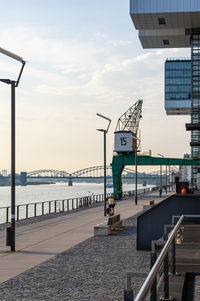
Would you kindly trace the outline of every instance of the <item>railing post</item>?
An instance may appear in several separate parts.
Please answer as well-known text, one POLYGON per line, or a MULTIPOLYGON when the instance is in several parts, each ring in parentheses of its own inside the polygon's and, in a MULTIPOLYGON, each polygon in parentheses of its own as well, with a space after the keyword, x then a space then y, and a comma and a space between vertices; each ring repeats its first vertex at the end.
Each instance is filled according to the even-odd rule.
POLYGON ((168 258, 168 253, 167 253, 164 260, 164 299, 169 299, 169 273, 168 258))
POLYGON ((133 301, 133 290, 130 291, 124 290, 124 301, 133 301))
POLYGON ((62 210, 64 213, 64 200, 62 200, 62 210))
POLYGON ((175 239, 174 237, 172 244, 172 274, 175 275, 176 273, 176 248, 175 239))
POLYGON ((133 301, 133 289, 131 289, 131 274, 130 276, 128 272, 127 274, 127 289, 124 290, 124 301, 133 301))
POLYGON ((28 219, 28 204, 26 204, 26 219, 28 219))
POLYGON ((34 206, 34 215, 36 218, 37 214, 37 203, 35 203, 34 206))
POLYGON ((54 211, 56 214, 56 210, 57 208, 56 209, 57 202, 55 199, 54 206, 54 211))
POLYGON ((42 217, 44 214, 44 202, 42 202, 42 217))
POLYGON ((6 210, 6 223, 10 222, 9 221, 9 207, 7 207, 6 210))
POLYGON ((17 222, 19 219, 19 206, 17 206, 17 222))
POLYGON ((67 199, 67 213, 69 210, 69 199, 67 199))
POLYGON ((49 201, 49 215, 51 212, 51 201, 49 201))
POLYGON ((78 209, 78 198, 76 198, 76 209, 78 209))

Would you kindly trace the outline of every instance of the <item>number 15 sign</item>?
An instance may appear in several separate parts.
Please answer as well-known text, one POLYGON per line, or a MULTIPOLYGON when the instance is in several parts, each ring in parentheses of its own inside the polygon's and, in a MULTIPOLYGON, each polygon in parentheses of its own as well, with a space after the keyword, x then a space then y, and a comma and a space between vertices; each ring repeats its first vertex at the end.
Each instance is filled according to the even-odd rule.
POLYGON ((117 152, 129 152, 133 151, 133 133, 128 131, 118 131, 120 132, 115 132, 115 149, 113 149, 117 152))

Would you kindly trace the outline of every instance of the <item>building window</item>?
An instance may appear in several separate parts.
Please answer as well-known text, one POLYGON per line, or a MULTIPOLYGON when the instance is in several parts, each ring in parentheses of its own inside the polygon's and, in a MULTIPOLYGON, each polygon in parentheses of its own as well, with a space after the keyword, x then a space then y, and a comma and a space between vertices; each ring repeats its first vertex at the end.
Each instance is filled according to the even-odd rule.
MULTIPOLYGON (((166 110, 168 114, 183 114, 182 109, 184 110, 184 114, 189 114, 191 106, 191 60, 171 60, 167 60, 165 64, 165 100, 166 110)), ((195 93, 198 94, 200 91, 194 87, 193 98, 195 93)))
POLYGON ((158 18, 158 23, 161 25, 165 25, 166 24, 165 19, 166 18, 158 18))
POLYGON ((163 40, 163 44, 165 45, 169 45, 169 43, 170 45, 169 40, 163 40))

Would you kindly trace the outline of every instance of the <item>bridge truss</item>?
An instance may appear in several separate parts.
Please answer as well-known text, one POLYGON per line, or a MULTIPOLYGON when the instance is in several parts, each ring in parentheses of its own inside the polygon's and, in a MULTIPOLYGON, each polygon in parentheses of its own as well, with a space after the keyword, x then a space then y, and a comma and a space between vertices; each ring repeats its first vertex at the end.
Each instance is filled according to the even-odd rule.
MULTIPOLYGON (((104 166, 92 166, 94 167, 90 167, 78 170, 74 172, 70 173, 66 171, 63 171, 51 169, 44 169, 32 171, 27 173, 27 178, 99 178, 104 176, 104 166)), ((125 167, 123 171, 122 175, 128 178, 129 174, 131 179, 131 176, 132 178, 135 171, 134 169, 125 167)), ((112 177, 112 166, 107 166, 106 169, 106 173, 108 177, 112 177)), ((154 178, 158 177, 161 173, 158 171, 148 174, 149 177, 154 178)), ((144 174, 144 178, 147 178, 147 175, 144 174)))

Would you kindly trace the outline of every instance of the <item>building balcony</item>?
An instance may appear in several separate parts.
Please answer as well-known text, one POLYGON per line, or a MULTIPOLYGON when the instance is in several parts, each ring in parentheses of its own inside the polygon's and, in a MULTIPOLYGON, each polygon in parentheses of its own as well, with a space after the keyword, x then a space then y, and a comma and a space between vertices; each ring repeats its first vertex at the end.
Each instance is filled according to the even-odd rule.
POLYGON ((200 146, 200 142, 190 142, 190 146, 200 146))
POLYGON ((143 48, 167 48, 190 47, 190 40, 191 30, 196 28, 200 28, 200 1, 193 0, 187 1, 189 0, 170 0, 166 1, 162 0, 130 0, 130 14, 135 27, 139 32, 139 37, 143 48))
POLYGON ((186 131, 189 131, 200 130, 200 123, 186 123, 186 131))

